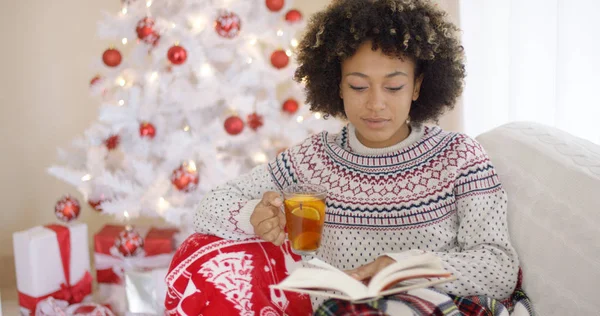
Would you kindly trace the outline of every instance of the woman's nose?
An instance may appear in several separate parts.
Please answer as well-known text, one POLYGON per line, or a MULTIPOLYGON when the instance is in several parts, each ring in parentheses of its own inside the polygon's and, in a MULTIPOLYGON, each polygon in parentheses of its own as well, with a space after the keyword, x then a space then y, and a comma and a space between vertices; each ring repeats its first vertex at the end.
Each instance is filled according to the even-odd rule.
POLYGON ((385 101, 382 92, 377 89, 370 89, 369 94, 366 105, 367 109, 373 110, 375 111, 380 110, 385 108, 385 101))

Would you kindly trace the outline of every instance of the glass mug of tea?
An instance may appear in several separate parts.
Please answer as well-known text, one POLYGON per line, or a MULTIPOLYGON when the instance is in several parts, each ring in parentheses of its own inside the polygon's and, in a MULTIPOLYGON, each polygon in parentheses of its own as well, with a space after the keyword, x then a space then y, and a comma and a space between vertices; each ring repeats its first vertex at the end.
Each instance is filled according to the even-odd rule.
POLYGON ((293 252, 300 255, 314 255, 320 246, 326 210, 326 201, 327 191, 325 187, 319 185, 309 184, 295 184, 283 189, 284 205, 288 238, 293 252))

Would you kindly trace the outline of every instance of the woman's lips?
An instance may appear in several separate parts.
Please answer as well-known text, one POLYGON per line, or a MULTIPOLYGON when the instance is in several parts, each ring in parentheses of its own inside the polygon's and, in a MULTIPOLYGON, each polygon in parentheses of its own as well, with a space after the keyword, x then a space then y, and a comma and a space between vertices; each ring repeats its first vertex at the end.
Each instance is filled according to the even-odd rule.
POLYGON ((385 127, 390 121, 390 120, 382 118, 362 118, 363 121, 369 128, 376 129, 385 127))

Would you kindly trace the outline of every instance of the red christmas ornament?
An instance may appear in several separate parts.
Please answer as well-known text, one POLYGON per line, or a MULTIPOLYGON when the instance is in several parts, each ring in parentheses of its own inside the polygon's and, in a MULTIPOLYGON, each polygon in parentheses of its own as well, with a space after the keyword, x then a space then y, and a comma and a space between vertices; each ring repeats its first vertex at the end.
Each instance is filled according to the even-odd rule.
POLYGON ((103 53, 102 58, 103 61, 106 66, 111 67, 116 67, 121 63, 122 59, 121 53, 116 49, 112 48, 109 48, 103 53))
POLYGON ((106 139, 104 143, 109 150, 111 150, 115 149, 118 145, 120 141, 120 139, 118 135, 112 135, 107 139, 106 139))
POLYGON ((101 204, 106 200, 100 199, 96 200, 88 200, 88 204, 95 210, 99 212, 102 212, 103 210, 101 204))
POLYGON ((172 184, 180 191, 188 192, 192 191, 196 189, 199 182, 199 176, 195 164, 191 164, 183 163, 180 167, 176 169, 172 172, 171 179, 172 184))
POLYGON ((100 80, 101 82, 101 77, 98 75, 96 75, 96 76, 92 78, 90 82, 90 86, 92 86, 99 82, 100 80))
POLYGON ((290 114, 294 114, 298 110, 299 106, 298 102, 295 100, 290 98, 285 101, 282 106, 282 110, 290 114))
POLYGON ((276 50, 276 51, 272 53, 270 59, 273 66, 278 69, 281 69, 287 66, 289 62, 289 58, 285 51, 283 50, 276 50))
POLYGON ((140 124, 139 132, 141 137, 147 137, 151 139, 153 139, 154 138, 156 134, 156 130, 153 124, 146 122, 144 122, 140 124))
POLYGON ((66 195, 57 202, 55 206, 55 214, 59 220, 63 221, 68 222, 75 219, 79 216, 80 212, 80 205, 78 200, 68 195, 66 195))
POLYGON ((285 20, 292 23, 295 22, 302 20, 302 14, 299 10, 295 9, 291 9, 293 10, 288 11, 285 16, 285 20))
POLYGON ((153 44, 157 41, 159 37, 158 33, 154 29, 155 21, 149 17, 145 17, 137 23, 136 30, 137 35, 139 39, 149 44, 153 44))
POLYGON ((241 28, 241 21, 240 17, 236 14, 232 12, 227 11, 223 10, 215 21, 215 29, 218 35, 225 38, 232 38, 236 37, 239 33, 241 28))
POLYGON ((179 65, 185 62, 187 58, 187 51, 182 47, 178 45, 176 45, 171 47, 168 51, 167 56, 170 62, 176 65, 179 65))
POLYGON ((126 257, 135 256, 140 255, 143 251, 144 241, 142 237, 132 228, 129 226, 123 231, 121 231, 119 235, 116 239, 114 245, 119 252, 121 254, 126 257))
POLYGON ((282 9, 284 5, 284 0, 266 0, 266 4, 267 8, 271 11, 276 12, 282 9))
POLYGON ((250 128, 255 131, 260 127, 263 126, 263 116, 260 115, 256 113, 251 113, 253 114, 248 115, 247 119, 247 123, 250 128))
POLYGON ((224 127, 227 133, 231 135, 236 135, 240 134, 243 130, 244 126, 244 124, 243 120, 239 117, 234 115, 227 118, 224 123, 224 127))

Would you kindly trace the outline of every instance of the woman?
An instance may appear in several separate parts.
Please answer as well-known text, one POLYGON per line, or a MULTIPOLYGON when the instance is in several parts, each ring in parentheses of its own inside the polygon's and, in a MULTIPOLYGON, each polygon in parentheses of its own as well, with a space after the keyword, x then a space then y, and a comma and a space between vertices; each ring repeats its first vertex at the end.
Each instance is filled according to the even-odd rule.
MULTIPOLYGON (((312 18, 307 31, 298 48, 298 68, 294 79, 304 82, 311 110, 347 119, 348 125, 335 135, 323 132, 284 152, 271 162, 214 190, 205 197, 198 210, 195 224, 199 233, 234 241, 258 237, 271 247, 285 246, 285 219, 281 211, 282 202, 280 193, 286 185, 297 183, 310 183, 325 186, 328 191, 326 216, 322 244, 316 256, 361 280, 366 280, 391 263, 416 253, 430 252, 441 258, 446 269, 457 277, 456 281, 439 285, 434 289, 418 290, 367 305, 353 305, 347 302, 312 299, 317 314, 346 314, 360 310, 379 313, 410 310, 422 314, 456 314, 473 300, 459 297, 482 296, 493 300, 510 299, 516 288, 519 270, 517 254, 511 245, 507 230, 506 194, 483 148, 468 136, 422 125, 427 121, 435 121, 446 109, 451 108, 462 90, 464 76, 463 49, 456 35, 458 29, 445 19, 445 14, 429 2, 414 0, 338 0, 312 18)), ((499 313, 504 306, 494 300, 495 312, 499 313)))

